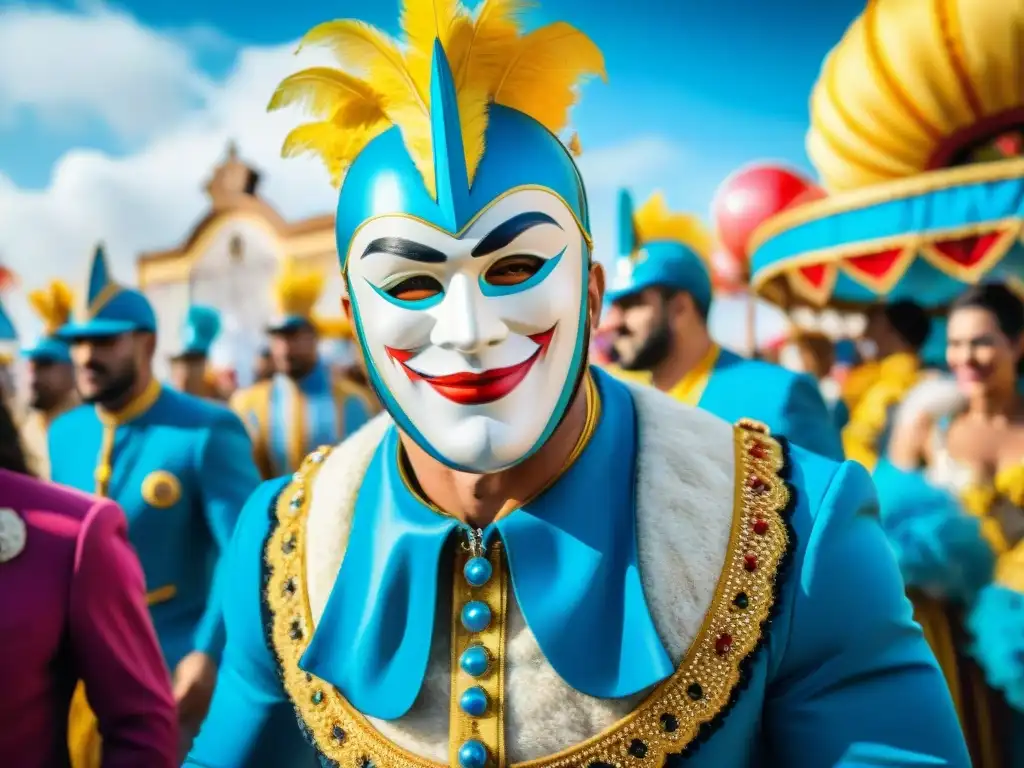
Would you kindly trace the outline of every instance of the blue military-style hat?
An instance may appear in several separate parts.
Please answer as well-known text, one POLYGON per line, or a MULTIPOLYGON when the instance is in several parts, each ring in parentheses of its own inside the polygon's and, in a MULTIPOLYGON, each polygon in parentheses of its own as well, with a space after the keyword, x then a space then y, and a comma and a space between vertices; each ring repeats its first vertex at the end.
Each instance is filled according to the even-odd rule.
POLYGON ((70 350, 68 344, 56 336, 59 331, 70 319, 74 301, 70 287, 63 280, 53 280, 46 287, 30 292, 28 298, 32 307, 44 324, 43 333, 34 345, 22 350, 22 356, 32 361, 38 362, 71 363, 70 350))
POLYGON ((705 313, 710 306, 712 295, 710 264, 713 238, 695 215, 670 212, 661 193, 655 193, 636 210, 629 192, 623 189, 620 193, 618 216, 619 236, 619 252, 607 297, 608 301, 615 302, 652 287, 661 287, 687 291, 705 313))
POLYGON ((188 311, 182 329, 182 346, 175 358, 196 357, 208 357, 212 346, 219 334, 222 326, 219 312, 212 307, 201 305, 193 305, 188 311))
POLYGON ((98 245, 93 256, 86 293, 70 321, 57 331, 57 337, 69 343, 82 338, 112 336, 133 332, 156 332, 156 317, 151 304, 141 292, 127 288, 115 282, 110 273, 103 245, 98 245))

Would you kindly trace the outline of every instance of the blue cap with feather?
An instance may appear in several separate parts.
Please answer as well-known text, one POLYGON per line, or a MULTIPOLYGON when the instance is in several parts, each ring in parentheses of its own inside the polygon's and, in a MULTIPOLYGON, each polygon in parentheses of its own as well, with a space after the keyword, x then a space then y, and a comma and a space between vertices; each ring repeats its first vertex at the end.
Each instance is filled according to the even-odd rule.
POLYGON ((110 272, 103 246, 98 245, 94 252, 90 268, 87 288, 82 301, 75 310, 70 321, 57 331, 57 337, 65 341, 72 342, 78 339, 111 336, 134 332, 156 332, 156 318, 151 304, 141 292, 127 288, 115 282, 110 272))
POLYGON ((193 305, 188 311, 182 329, 182 347, 176 358, 198 357, 205 358, 209 356, 210 350, 221 330, 221 320, 219 312, 210 306, 193 305))
POLYGON ((517 18, 524 4, 518 0, 484 0, 472 14, 459 3, 405 0, 402 17, 406 46, 362 22, 341 19, 320 25, 307 34, 302 43, 328 45, 350 71, 321 67, 304 70, 281 82, 268 107, 272 109, 304 102, 321 120, 298 127, 285 139, 284 156, 311 152, 323 158, 335 184, 341 185, 336 220, 336 237, 343 270, 353 235, 366 220, 385 215, 408 215, 457 235, 498 198, 517 188, 540 187, 560 196, 574 214, 588 243, 590 237, 586 198, 581 178, 569 148, 555 135, 567 128, 569 110, 577 99, 576 84, 587 75, 604 75, 603 55, 588 37, 568 24, 557 22, 523 35, 517 18))
POLYGON ((44 324, 44 332, 34 345, 22 350, 22 356, 29 360, 39 363, 58 363, 71 364, 70 350, 68 344, 56 335, 70 318, 74 302, 72 290, 64 281, 57 279, 51 281, 46 287, 31 291, 28 296, 30 304, 44 324))
POLYGON ((712 297, 712 286, 709 266, 713 244, 711 235, 696 216, 670 212, 662 195, 656 192, 636 210, 629 192, 623 189, 620 193, 618 215, 619 252, 607 299, 613 303, 651 287, 661 287, 688 292, 703 314, 708 312, 712 297))

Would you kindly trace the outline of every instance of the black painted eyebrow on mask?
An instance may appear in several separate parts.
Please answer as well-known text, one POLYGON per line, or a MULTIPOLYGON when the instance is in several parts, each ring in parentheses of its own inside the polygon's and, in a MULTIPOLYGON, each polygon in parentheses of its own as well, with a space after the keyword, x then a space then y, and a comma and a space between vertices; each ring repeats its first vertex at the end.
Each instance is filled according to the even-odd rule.
POLYGON ((519 213, 493 229, 474 247, 471 253, 472 257, 479 257, 487 255, 507 246, 527 230, 543 224, 549 224, 561 228, 559 224, 550 216, 544 213, 535 211, 519 213))
POLYGON ((361 259, 372 253, 385 253, 413 261, 424 263, 443 263, 447 261, 447 256, 442 252, 424 244, 398 237, 386 237, 376 239, 369 243, 362 254, 361 259))

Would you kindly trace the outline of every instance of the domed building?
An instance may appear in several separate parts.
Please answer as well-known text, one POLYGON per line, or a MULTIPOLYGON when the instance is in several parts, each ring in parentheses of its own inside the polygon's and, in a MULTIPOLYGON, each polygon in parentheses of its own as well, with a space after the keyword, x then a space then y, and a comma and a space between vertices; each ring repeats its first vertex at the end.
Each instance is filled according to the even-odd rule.
POLYGON ((232 143, 223 162, 214 169, 205 189, 210 203, 209 208, 180 244, 166 250, 143 253, 137 258, 137 282, 156 310, 160 331, 157 362, 160 367, 181 348, 180 329, 190 304, 208 305, 220 311, 224 330, 213 351, 214 365, 235 368, 241 386, 250 383, 252 363, 264 342, 263 327, 275 311, 271 286, 286 257, 327 276, 327 284, 316 310, 325 317, 339 314, 338 299, 341 288, 334 233, 334 215, 327 214, 293 222, 286 221, 259 193, 260 174, 240 159, 236 148, 232 143))

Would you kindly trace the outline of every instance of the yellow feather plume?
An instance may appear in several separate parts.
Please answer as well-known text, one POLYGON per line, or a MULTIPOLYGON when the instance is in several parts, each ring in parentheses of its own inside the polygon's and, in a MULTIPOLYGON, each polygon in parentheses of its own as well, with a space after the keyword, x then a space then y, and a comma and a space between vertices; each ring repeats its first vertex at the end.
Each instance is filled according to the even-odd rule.
POLYGON ((708 263, 714 248, 714 238, 696 215, 670 212, 662 192, 656 192, 634 211, 634 223, 637 233, 637 238, 641 246, 650 242, 665 241, 678 242, 687 246, 708 263))
POLYGON ((318 25, 303 38, 301 45, 325 45, 332 51, 342 69, 311 68, 286 78, 278 87, 269 104, 270 111, 298 103, 320 120, 291 131, 281 152, 286 157, 307 153, 319 154, 337 187, 356 156, 388 126, 398 126, 405 146, 431 194, 435 194, 432 142, 430 128, 430 77, 434 40, 439 40, 447 55, 455 84, 470 182, 483 155, 489 105, 494 102, 520 111, 557 133, 567 125, 569 111, 577 99, 576 86, 586 75, 605 75, 603 58, 598 48, 581 32, 560 21, 522 36, 518 18, 527 4, 522 0, 483 0, 472 14, 457 0, 404 0, 401 15, 404 46, 380 31, 360 21, 340 20, 318 25))
POLYGON ((38 316, 44 321, 46 334, 50 336, 69 321, 74 303, 74 296, 70 287, 61 280, 53 280, 44 288, 31 291, 28 296, 29 302, 38 316))
POLYGON ((325 338, 341 340, 346 340, 354 338, 351 326, 345 317, 327 317, 319 316, 314 319, 314 324, 320 336, 325 338))
POLYGON ((574 132, 571 136, 567 144, 567 148, 574 157, 580 157, 582 154, 582 148, 578 133, 574 132))
POLYGON ((577 101, 576 83, 585 76, 596 75, 606 78, 603 56, 595 44, 579 30, 563 22, 556 22, 532 32, 522 38, 513 57, 498 82, 493 95, 494 102, 527 114, 555 133, 561 132, 568 124, 569 110, 577 101))
POLYGON ((325 277, 317 271, 302 268, 292 259, 287 259, 273 286, 278 309, 283 314, 311 318, 313 308, 319 299, 325 285, 325 277))

